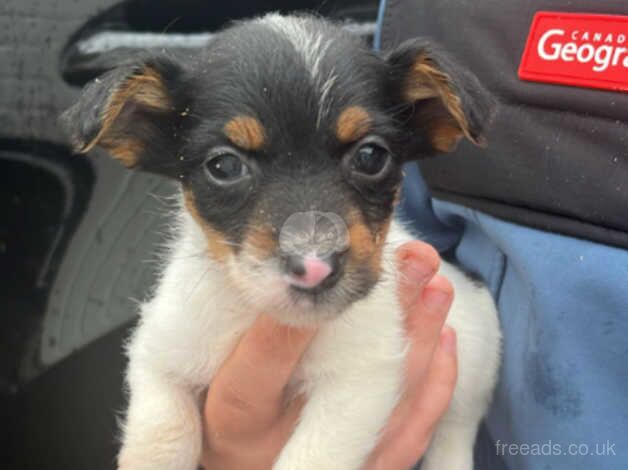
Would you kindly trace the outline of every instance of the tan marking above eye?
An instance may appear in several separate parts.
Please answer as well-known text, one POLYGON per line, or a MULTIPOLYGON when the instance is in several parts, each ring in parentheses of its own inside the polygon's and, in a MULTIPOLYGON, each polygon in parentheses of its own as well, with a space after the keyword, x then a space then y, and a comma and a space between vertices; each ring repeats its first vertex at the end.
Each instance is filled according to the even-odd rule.
POLYGON ((367 110, 360 106, 349 106, 342 111, 338 118, 336 126, 336 136, 341 143, 349 143, 354 142, 365 136, 370 130, 372 122, 372 119, 367 110))
POLYGON ((229 140, 235 145, 245 150, 260 150, 265 143, 266 137, 264 127, 257 118, 249 116, 238 116, 233 118, 225 124, 223 131, 229 140))

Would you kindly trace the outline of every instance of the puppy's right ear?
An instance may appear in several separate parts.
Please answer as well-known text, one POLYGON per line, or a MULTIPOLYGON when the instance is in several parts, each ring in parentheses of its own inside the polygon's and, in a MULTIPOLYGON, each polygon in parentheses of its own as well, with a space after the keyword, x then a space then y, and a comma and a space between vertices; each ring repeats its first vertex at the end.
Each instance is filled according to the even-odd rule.
POLYGON ((123 66, 108 72, 86 85, 78 102, 62 114, 61 123, 69 134, 74 152, 85 153, 99 145, 130 169, 136 167, 158 173, 168 174, 168 170, 173 168, 179 146, 181 119, 188 101, 184 95, 185 88, 182 84, 183 71, 179 65, 168 58, 158 57, 144 60, 136 64, 123 66))
POLYGON ((454 150, 459 140, 464 137, 476 145, 483 145, 485 133, 491 122, 495 107, 495 101, 491 95, 471 72, 460 65, 448 54, 438 46, 425 39, 417 38, 406 41, 388 55, 390 88, 394 103, 407 106, 410 111, 408 123, 415 136, 412 159, 454 150))

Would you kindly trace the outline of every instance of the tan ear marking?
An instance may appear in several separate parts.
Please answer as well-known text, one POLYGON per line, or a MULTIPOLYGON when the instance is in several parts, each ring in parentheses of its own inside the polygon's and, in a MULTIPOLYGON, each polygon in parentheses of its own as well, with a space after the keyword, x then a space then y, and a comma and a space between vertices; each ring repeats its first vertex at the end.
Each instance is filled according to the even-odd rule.
POLYGON ((144 150, 144 146, 141 141, 131 138, 117 141, 113 138, 110 138, 102 142, 103 147, 116 159, 129 168, 133 167, 137 164, 138 156, 142 154, 144 150))
POLYGON ((110 95, 104 108, 101 128, 96 136, 81 149, 80 153, 88 153, 95 145, 100 145, 127 166, 131 167, 135 165, 143 148, 141 142, 130 138, 121 136, 115 130, 115 122, 126 105, 133 102, 140 105, 162 111, 172 109, 171 99, 165 88, 162 78, 155 70, 147 66, 140 72, 130 77, 110 95))
POLYGON ((235 145, 245 150, 259 150, 264 146, 266 138, 265 129, 259 120, 254 117, 241 115, 231 119, 224 126, 223 131, 229 140, 235 145))
POLYGON ((447 153, 454 150, 463 136, 463 135, 459 127, 455 124, 448 120, 438 119, 427 126, 430 137, 430 142, 433 148, 440 152, 447 153))
MULTIPOLYGON (((476 144, 481 144, 470 132, 468 122, 463 110, 461 101, 452 88, 450 77, 436 67, 431 59, 424 55, 420 55, 415 62, 404 83, 402 93, 405 101, 412 102, 437 98, 442 102, 451 117, 449 125, 432 126, 432 143, 438 151, 450 151, 455 145, 459 139, 463 135, 476 144)), ((441 120, 440 124, 444 124, 441 120)))
POLYGON ((351 143, 356 141, 365 136, 370 131, 372 123, 372 119, 367 110, 360 106, 349 106, 342 111, 338 118, 336 126, 336 136, 339 141, 343 143, 351 143))

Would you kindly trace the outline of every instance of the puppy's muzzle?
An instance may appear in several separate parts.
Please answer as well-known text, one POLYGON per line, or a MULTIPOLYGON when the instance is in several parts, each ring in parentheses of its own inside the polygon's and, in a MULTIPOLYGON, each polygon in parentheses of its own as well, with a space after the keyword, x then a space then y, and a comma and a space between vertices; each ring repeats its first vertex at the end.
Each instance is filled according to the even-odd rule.
POLYGON ((341 217, 334 213, 329 212, 309 211, 292 214, 285 222, 282 227, 279 238, 280 258, 286 281, 293 287, 302 290, 318 290, 331 287, 339 280, 342 274, 349 245, 348 231, 346 225, 341 217))

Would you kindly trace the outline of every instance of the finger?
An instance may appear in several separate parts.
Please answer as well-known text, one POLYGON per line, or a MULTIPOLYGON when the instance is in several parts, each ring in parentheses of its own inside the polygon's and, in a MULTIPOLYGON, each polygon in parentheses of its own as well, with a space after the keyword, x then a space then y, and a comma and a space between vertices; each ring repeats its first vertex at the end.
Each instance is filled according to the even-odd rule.
POLYGON ((300 329, 282 325, 266 315, 261 315, 254 323, 251 329, 247 331, 233 352, 218 371, 212 383, 206 404, 206 414, 220 413, 226 421, 233 421, 229 427, 243 429, 254 424, 259 425, 277 418, 280 412, 284 389, 296 365, 316 332, 312 329, 300 329))
POLYGON ((406 376, 404 386, 404 394, 406 398, 402 399, 393 415, 394 419, 389 420, 386 433, 393 430, 400 425, 411 400, 407 397, 413 397, 422 384, 425 377, 429 371, 435 349, 438 343, 446 316, 452 300, 451 295, 451 284, 446 280, 438 276, 427 283, 426 291, 427 303, 422 300, 416 303, 411 309, 410 316, 407 326, 406 334, 409 340, 409 348, 405 362, 406 376), (433 290, 445 291, 447 295, 434 294, 433 290))
POLYGON ((414 241, 403 244, 397 251, 397 259, 399 276, 398 287, 398 293, 401 306, 405 310, 419 298, 422 288, 434 275, 437 271, 440 263, 439 255, 431 245, 420 241, 414 241))
POLYGON ((420 299, 408 308, 406 321, 407 333, 410 344, 410 348, 406 364, 408 373, 407 386, 411 392, 417 384, 421 382, 432 360, 432 356, 439 340, 443 326, 452 303, 454 294, 452 285, 446 278, 440 275, 436 275, 428 283, 423 290, 420 299))
POLYGON ((275 425, 264 429, 262 433, 254 433, 247 435, 243 433, 233 436, 224 435, 205 442, 202 455, 202 467, 207 470, 219 468, 233 468, 262 469, 271 468, 273 462, 285 446, 296 426, 302 409, 306 402, 305 396, 301 395, 289 401, 283 410, 279 419, 275 425))
POLYGON ((429 373, 421 389, 415 391, 414 395, 406 398, 405 406, 399 407, 396 414, 403 410, 403 416, 393 416, 393 419, 400 419, 401 423, 396 426, 394 433, 386 434, 379 446, 368 467, 369 470, 390 469, 404 469, 412 467, 423 455, 428 447, 438 422, 447 410, 455 389, 457 374, 457 365, 456 336, 454 330, 446 326, 440 336, 438 347, 434 353, 429 373))
POLYGON ((445 325, 442 332, 425 380, 415 395, 408 415, 406 428, 403 433, 408 441, 414 439, 422 439, 428 443, 431 435, 438 422, 446 412, 454 393, 458 374, 457 339, 455 329, 445 325))
POLYGON ((427 412, 426 416, 429 416, 428 410, 430 409, 434 412, 433 417, 434 421, 440 418, 446 409, 452 397, 457 382, 458 368, 457 337, 455 330, 449 326, 445 326, 441 335, 438 348, 435 352, 433 360, 430 366, 430 371, 422 391, 422 398, 416 403, 426 405, 416 412, 427 412))

